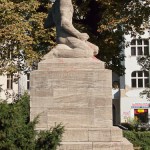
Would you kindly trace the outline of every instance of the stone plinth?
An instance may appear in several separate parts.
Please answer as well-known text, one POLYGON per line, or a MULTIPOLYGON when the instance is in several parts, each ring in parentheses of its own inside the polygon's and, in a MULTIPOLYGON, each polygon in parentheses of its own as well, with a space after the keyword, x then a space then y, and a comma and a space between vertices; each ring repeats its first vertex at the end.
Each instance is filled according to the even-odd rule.
POLYGON ((104 69, 104 63, 94 58, 56 58, 45 60, 39 63, 38 71, 33 71, 31 75, 31 101, 30 105, 31 109, 31 120, 36 116, 40 114, 40 121, 36 128, 39 130, 43 130, 48 129, 56 124, 63 123, 66 131, 64 135, 62 145, 57 149, 62 150, 95 150, 106 149, 114 150, 112 149, 123 150, 132 150, 133 148, 131 144, 127 140, 122 137, 122 131, 119 129, 112 126, 112 96, 111 92, 112 86, 112 75, 110 70, 104 69))

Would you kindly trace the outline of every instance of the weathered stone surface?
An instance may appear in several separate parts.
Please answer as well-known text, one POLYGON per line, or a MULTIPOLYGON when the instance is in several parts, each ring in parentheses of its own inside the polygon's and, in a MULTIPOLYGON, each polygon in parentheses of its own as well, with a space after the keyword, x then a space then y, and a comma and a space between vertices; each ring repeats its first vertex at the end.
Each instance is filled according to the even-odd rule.
POLYGON ((133 148, 132 144, 129 144, 129 143, 126 139, 122 138, 121 140, 123 141, 117 142, 94 142, 93 145, 93 149, 91 150, 133 150, 133 148))
POLYGON ((133 148, 132 144, 128 144, 130 143, 124 138, 122 138, 122 141, 118 142, 62 142, 62 144, 59 148, 58 146, 58 150, 133 150, 133 148))
POLYGON ((62 142, 62 144, 59 148, 58 146, 58 150, 93 150, 93 146, 92 142, 62 142))
POLYGON ((111 71, 104 69, 104 64, 97 60, 92 58, 82 59, 77 58, 75 59, 66 58, 61 59, 59 58, 57 59, 45 60, 39 63, 39 70, 32 72, 31 77, 31 100, 30 104, 31 108, 31 120, 38 115, 40 120, 36 127, 38 131, 48 129, 56 124, 62 123, 65 127, 66 131, 64 134, 62 145, 57 149, 62 150, 99 150, 103 149, 108 150, 114 149, 119 150, 125 150, 124 147, 128 150, 132 149, 132 145, 122 137, 122 131, 119 129, 112 126, 112 111, 111 90, 112 86, 111 77, 111 71))
POLYGON ((117 142, 121 140, 122 138, 122 130, 118 129, 120 128, 108 127, 109 128, 104 127, 106 128, 68 128, 66 129, 64 134, 63 137, 63 141, 66 142, 79 142, 77 141, 84 142, 90 142, 88 141, 95 142, 100 142, 98 141, 105 142, 117 142))
MULTIPOLYGON (((41 70, 45 70, 50 71, 55 70, 56 72, 56 70, 60 71, 64 70, 66 71, 75 70, 75 69, 79 70, 84 68, 85 69, 93 69, 91 70, 100 69, 104 69, 104 62, 100 61, 94 57, 90 58, 81 58, 83 59, 79 58, 73 58, 75 59, 70 58, 66 58, 68 59, 64 58, 50 59, 43 59, 43 61, 38 64, 38 69, 41 70), (86 66, 85 64, 86 62, 86 66)), ((110 71, 106 70, 104 71, 108 72, 110 71)))

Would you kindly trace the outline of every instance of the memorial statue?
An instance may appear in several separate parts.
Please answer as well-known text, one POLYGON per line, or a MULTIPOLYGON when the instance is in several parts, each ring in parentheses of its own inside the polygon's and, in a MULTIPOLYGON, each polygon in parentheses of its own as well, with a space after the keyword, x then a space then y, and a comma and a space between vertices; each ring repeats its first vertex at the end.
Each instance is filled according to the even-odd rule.
POLYGON ((99 50, 97 46, 87 41, 89 38, 88 34, 79 32, 73 25, 72 22, 73 12, 73 8, 72 1, 70 0, 56 0, 53 5, 51 10, 49 13, 47 18, 45 22, 45 28, 50 28, 54 26, 56 26, 56 41, 58 44, 52 49, 48 55, 52 57, 61 58, 85 58, 92 57, 98 54, 98 50, 99 50))

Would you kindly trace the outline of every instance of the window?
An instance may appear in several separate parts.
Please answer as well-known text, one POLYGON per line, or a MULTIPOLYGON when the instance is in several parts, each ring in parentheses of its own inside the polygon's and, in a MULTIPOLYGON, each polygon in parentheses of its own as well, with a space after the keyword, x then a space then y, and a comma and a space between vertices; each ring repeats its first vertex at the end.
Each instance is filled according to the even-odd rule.
POLYGON ((142 88, 147 87, 147 86, 149 82, 148 77, 149 79, 149 73, 146 71, 134 71, 133 73, 132 71, 131 78, 131 84, 132 88, 142 88))
POLYGON ((131 42, 131 56, 134 56, 147 55, 149 54, 149 43, 148 39, 133 39, 131 42))
POLYGON ((7 89, 13 89, 13 75, 8 74, 7 77, 7 89))
POLYGON ((27 73, 27 88, 29 91, 30 87, 30 73, 27 73))

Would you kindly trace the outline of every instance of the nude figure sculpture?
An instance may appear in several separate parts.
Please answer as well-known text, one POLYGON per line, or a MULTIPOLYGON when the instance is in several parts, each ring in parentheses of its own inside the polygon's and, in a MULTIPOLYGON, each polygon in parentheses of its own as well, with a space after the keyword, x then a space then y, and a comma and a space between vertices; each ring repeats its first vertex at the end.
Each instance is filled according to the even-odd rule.
POLYGON ((49 54, 47 54, 48 57, 65 58, 87 58, 92 57, 98 54, 98 50, 99 50, 97 46, 87 41, 89 38, 88 34, 79 32, 73 25, 72 22, 73 12, 73 8, 72 1, 70 0, 56 0, 53 5, 52 8, 52 9, 49 13, 47 18, 45 22, 45 28, 50 28, 54 26, 56 26, 56 39, 57 45, 51 50, 49 54))

